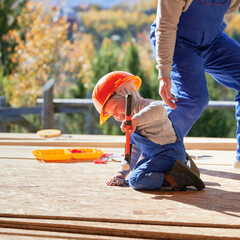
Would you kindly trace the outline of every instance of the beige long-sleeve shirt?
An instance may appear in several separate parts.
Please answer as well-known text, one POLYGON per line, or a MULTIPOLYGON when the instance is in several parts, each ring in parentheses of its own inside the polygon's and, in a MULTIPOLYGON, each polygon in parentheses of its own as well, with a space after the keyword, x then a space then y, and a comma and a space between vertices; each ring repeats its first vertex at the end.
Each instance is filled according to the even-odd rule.
MULTIPOLYGON (((173 126, 163 105, 161 102, 150 99, 146 99, 139 97, 137 102, 133 109, 133 117, 137 119, 138 122, 137 131, 147 139, 148 139, 155 143, 163 145, 177 142, 177 136, 173 126)), ((127 176, 129 172, 133 169, 142 154, 142 150, 137 147, 138 146, 133 144, 131 153, 130 170, 125 172, 123 169, 124 159, 122 162, 119 171, 125 176, 127 176)))
POLYGON ((141 98, 141 100, 137 102, 133 110, 133 116, 138 122, 137 131, 146 138, 158 144, 162 145, 176 142, 177 138, 175 131, 166 111, 162 103, 154 100, 141 98))
MULTIPOLYGON (((176 40, 177 25, 178 25, 181 14, 186 11, 189 7, 193 0, 158 0, 157 12, 156 23, 156 29, 155 33, 156 37, 156 54, 157 68, 159 72, 159 79, 165 77, 170 77, 171 68, 172 68, 173 57, 176 40)), ((240 0, 231 0, 231 4, 226 14, 231 13, 238 9, 240 12, 240 0)))

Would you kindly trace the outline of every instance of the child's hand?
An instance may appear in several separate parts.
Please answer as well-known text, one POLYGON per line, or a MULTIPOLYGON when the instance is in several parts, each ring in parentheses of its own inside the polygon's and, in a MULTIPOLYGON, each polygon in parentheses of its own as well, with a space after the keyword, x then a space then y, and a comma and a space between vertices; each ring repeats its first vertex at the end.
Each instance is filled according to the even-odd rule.
POLYGON ((114 185, 114 180, 115 178, 124 179, 125 181, 125 177, 122 173, 118 172, 119 173, 115 174, 116 175, 112 177, 106 184, 110 186, 114 185))
MULTIPOLYGON (((131 129, 129 131, 130 134, 135 132, 136 128, 138 125, 138 121, 134 118, 132 118, 131 121, 131 129)), ((126 132, 126 127, 125 122, 127 121, 123 121, 120 128, 121 128, 122 132, 126 132)))

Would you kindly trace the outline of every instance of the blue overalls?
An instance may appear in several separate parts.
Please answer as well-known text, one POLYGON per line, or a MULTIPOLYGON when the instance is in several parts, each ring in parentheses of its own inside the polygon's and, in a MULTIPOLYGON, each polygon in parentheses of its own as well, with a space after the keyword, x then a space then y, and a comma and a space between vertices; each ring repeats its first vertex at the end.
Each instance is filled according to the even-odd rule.
POLYGON ((147 139, 140 134, 136 131, 131 135, 130 139, 131 143, 137 145, 140 150, 141 148, 143 158, 136 164, 129 177, 129 184, 133 189, 138 190, 161 190, 164 180, 164 173, 168 172, 174 167, 176 160, 182 160, 185 164, 186 158, 186 154, 182 136, 181 131, 177 126, 173 126, 177 135, 177 140, 175 143, 167 144, 163 145, 157 144, 147 139))
MULTIPOLYGON (((182 13, 178 26, 176 44, 173 59, 172 72, 171 70, 172 87, 171 92, 178 98, 177 107, 174 111, 166 106, 170 119, 179 126, 182 132, 185 137, 191 128, 208 104, 209 97, 205 75, 205 72, 209 73, 216 81, 225 86, 239 91, 235 99, 236 103, 236 110, 237 128, 236 135, 238 144, 237 151, 237 160, 240 160, 240 92, 240 46, 238 42, 230 38, 227 34, 222 33, 226 26, 225 22, 223 21, 224 15, 230 6, 231 0, 193 0, 187 11, 182 13)), ((156 54, 155 37, 155 30, 156 26, 155 21, 151 27, 150 38, 154 53, 156 54)))

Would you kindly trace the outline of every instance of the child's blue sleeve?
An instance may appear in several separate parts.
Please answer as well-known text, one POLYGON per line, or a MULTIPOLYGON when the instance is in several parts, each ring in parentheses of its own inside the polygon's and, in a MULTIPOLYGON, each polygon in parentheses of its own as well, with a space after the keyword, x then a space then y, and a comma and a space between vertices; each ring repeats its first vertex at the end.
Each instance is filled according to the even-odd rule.
POLYGON ((131 155, 130 166, 130 170, 127 171, 123 170, 123 165, 125 162, 123 158, 123 162, 122 160, 121 164, 120 168, 118 172, 124 173, 122 174, 126 177, 130 172, 131 171, 132 171, 139 159, 142 153, 142 151, 136 146, 138 145, 132 144, 131 155))

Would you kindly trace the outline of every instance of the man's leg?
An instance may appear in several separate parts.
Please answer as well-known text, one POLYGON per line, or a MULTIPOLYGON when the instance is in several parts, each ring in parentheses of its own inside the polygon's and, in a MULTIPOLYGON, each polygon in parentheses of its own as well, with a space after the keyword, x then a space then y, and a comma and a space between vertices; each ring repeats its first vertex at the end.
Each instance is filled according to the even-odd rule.
MULTIPOLYGON (((168 113, 170 118, 174 123, 180 127, 183 136, 186 136, 190 129, 200 116, 202 112, 208 104, 209 98, 205 76, 205 72, 202 58, 198 52, 194 49, 177 40, 175 50, 173 61, 173 68, 171 74, 172 84, 172 88, 171 90, 173 95, 178 98, 177 107, 174 111, 166 105, 166 109, 168 113)), ((156 56, 156 41, 155 32, 156 24, 155 22, 151 25, 150 40, 154 55, 156 56)))
MULTIPOLYGON (((236 103, 236 114, 235 114, 237 122, 236 138, 237 138, 238 145, 236 153, 237 155, 237 160, 240 161, 240 44, 236 41, 230 38, 227 34, 223 33, 204 53, 203 57, 204 57, 206 71, 213 76, 213 78, 221 84, 229 88, 235 89, 237 91, 237 95, 235 99, 236 103)), ((240 168, 240 163, 238 165, 240 168)))
POLYGON ((201 115, 201 114, 208 104, 209 98, 206 81, 204 68, 202 58, 199 53, 195 49, 191 48, 186 45, 182 43, 177 42, 174 55, 173 62, 173 67, 171 72, 172 86, 171 92, 178 100, 177 104, 177 108, 173 110, 166 106, 170 118, 175 124, 179 126, 182 132, 185 137, 191 128, 201 115))

